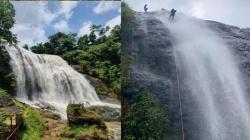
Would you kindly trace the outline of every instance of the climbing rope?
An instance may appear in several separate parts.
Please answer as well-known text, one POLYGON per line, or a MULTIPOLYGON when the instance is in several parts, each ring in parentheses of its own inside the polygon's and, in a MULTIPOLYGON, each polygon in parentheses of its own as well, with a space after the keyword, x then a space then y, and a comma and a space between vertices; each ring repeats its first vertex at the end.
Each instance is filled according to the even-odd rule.
POLYGON ((176 72, 177 82, 178 96, 179 103, 180 109, 179 107, 180 111, 181 125, 182 139, 183 140, 185 140, 184 130, 183 121, 183 116, 182 107, 181 96, 180 89, 179 74, 176 60, 177 56, 176 58, 176 53, 177 53, 175 49, 174 48, 175 54, 175 66, 176 72))

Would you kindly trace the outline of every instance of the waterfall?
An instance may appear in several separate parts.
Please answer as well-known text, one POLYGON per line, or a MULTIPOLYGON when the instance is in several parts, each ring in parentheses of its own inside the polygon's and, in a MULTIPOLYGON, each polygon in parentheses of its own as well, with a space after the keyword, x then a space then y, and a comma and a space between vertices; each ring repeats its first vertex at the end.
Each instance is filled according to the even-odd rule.
POLYGON ((98 97, 95 90, 84 76, 76 71, 67 64, 61 57, 53 55, 39 54, 35 54, 22 48, 15 47, 11 46, 6 46, 6 50, 7 50, 11 58, 11 62, 10 63, 17 80, 17 99, 21 101, 37 107, 49 107, 49 108, 62 116, 62 118, 66 118, 66 108, 69 103, 82 103, 86 105, 98 105, 103 104, 98 97))
POLYGON ((184 120, 184 127, 185 133, 188 133, 185 139, 214 140, 250 140, 250 124, 249 107, 247 102, 246 93, 241 72, 237 63, 237 61, 229 47, 225 43, 217 34, 206 26, 203 21, 181 15, 177 15, 174 21, 170 22, 166 13, 160 12, 157 17, 165 26, 170 32, 173 42, 175 57, 180 74, 181 85, 181 94, 183 102, 184 120), (187 128, 187 124, 194 127, 192 128, 187 128), (189 132, 191 129, 194 129, 191 135, 189 132))

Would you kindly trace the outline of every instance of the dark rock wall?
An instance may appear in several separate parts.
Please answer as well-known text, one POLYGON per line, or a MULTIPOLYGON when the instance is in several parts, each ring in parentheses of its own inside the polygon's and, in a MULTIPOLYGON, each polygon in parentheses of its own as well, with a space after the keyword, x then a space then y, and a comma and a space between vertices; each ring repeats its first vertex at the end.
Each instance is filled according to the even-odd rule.
POLYGON ((129 66, 129 71, 130 83, 127 89, 123 92, 124 98, 128 98, 143 89, 149 89, 152 93, 156 95, 159 100, 163 103, 168 103, 169 108, 170 112, 171 130, 170 134, 174 136, 171 140, 180 139, 180 131, 181 133, 180 124, 179 104, 178 100, 176 70, 176 69, 173 51, 173 47, 171 42, 171 38, 169 32, 161 22, 155 18, 154 13, 136 13, 133 27, 132 42, 132 46, 123 46, 124 51, 129 55, 131 59, 131 63, 129 66))
POLYGON ((7 45, 5 44, 0 44, 0 88, 4 89, 13 94, 15 93, 16 84, 15 77, 12 71, 11 67, 9 63, 10 61, 10 57, 7 51, 6 50, 4 45, 7 45))
MULTIPOLYGON (((173 136, 170 140, 180 139, 181 134, 180 115, 177 85, 176 69, 171 36, 168 29, 153 15, 156 13, 136 13, 133 23, 132 41, 131 45, 124 45, 123 49, 126 54, 130 56, 131 60, 131 64, 129 66, 129 73, 130 83, 127 89, 123 91, 123 98, 127 99, 132 98, 133 95, 137 93, 142 89, 146 88, 156 95, 161 102, 169 104, 171 127, 171 132, 173 136)), ((198 21, 205 24, 221 37, 232 51, 242 72, 242 77, 245 82, 245 86, 250 94, 250 29, 243 29, 213 21, 200 20, 198 21)), ((190 112, 195 111, 195 103, 189 104, 194 100, 187 96, 189 91, 182 86, 181 90, 183 106, 183 117, 184 123, 185 139, 192 140, 197 136, 202 135, 195 131, 200 128, 192 128, 190 121, 190 119, 194 121, 200 119, 195 116, 190 115, 190 112)))

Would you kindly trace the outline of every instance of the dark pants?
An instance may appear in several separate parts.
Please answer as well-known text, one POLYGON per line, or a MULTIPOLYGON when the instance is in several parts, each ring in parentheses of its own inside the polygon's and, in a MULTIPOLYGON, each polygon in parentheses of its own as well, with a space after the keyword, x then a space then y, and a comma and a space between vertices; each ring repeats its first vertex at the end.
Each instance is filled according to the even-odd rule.
POLYGON ((172 21, 174 20, 174 16, 176 16, 174 14, 170 14, 169 20, 172 21))

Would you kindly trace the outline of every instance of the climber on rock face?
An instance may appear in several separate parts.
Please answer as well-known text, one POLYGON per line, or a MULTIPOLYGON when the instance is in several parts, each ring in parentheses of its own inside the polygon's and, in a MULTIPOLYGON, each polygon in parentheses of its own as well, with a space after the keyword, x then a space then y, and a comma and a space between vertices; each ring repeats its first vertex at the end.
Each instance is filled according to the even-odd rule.
POLYGON ((177 10, 173 9, 171 9, 170 14, 169 20, 172 21, 174 20, 174 17, 177 10))
POLYGON ((147 9, 147 4, 145 4, 144 7, 144 12, 148 13, 147 12, 148 8, 147 9))

